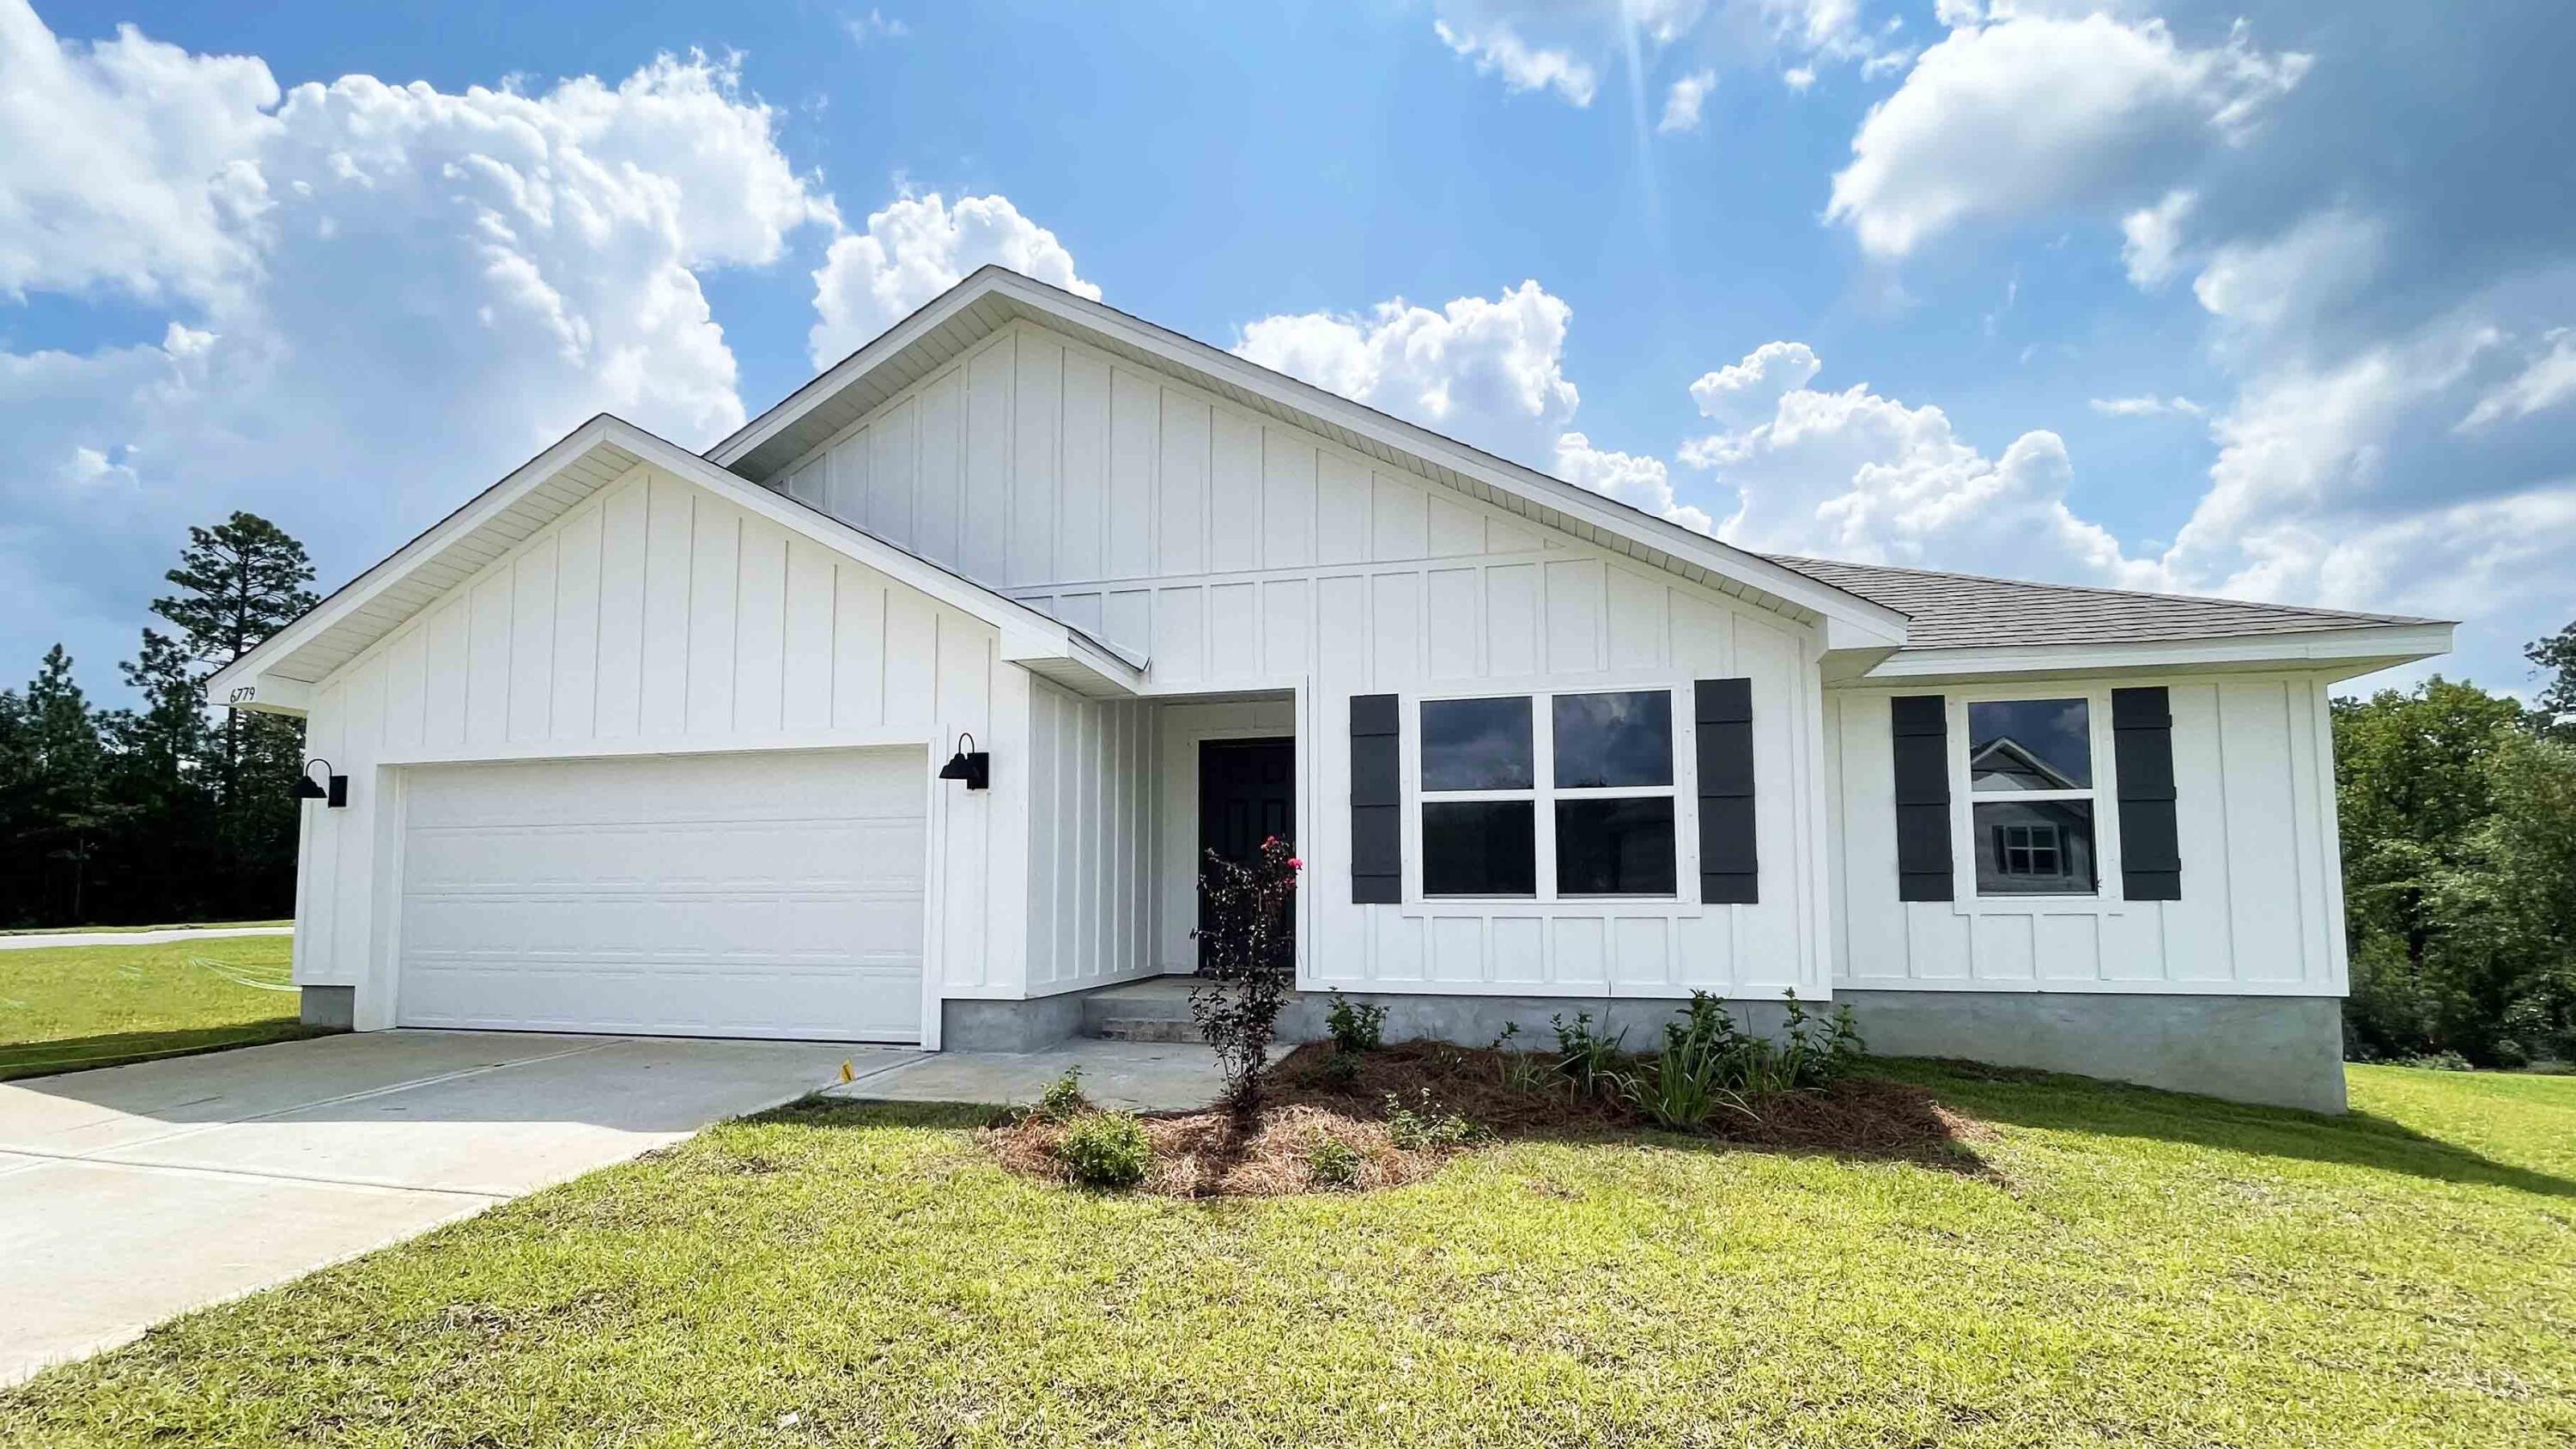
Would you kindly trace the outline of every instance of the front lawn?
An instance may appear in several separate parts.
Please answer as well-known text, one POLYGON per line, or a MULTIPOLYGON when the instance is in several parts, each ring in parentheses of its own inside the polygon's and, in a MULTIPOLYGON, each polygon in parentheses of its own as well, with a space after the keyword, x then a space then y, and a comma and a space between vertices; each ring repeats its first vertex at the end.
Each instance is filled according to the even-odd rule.
POLYGON ((298 1022, 298 996, 288 983, 291 937, 270 936, 209 939, 136 946, 41 947, 0 951, 0 1080, 62 1072, 310 1035, 298 1022))
POLYGON ((1887 1067, 1980 1123, 1970 1158, 1928 1164, 1722 1148, 1680 1138, 1525 1140, 1468 1153, 1422 1183, 1377 1192, 1201 1202, 1081 1194, 996 1169, 974 1139, 975 1110, 811 1104, 739 1123, 252 1299, 201 1313, 0 1398, 0 1437, 17 1444, 1027 1444, 2372 1445, 2563 1444, 2576 1434, 2576 1081, 2354 1069, 2355 1117, 2338 1121, 2058 1080, 2007 1080, 1903 1063, 1887 1067))

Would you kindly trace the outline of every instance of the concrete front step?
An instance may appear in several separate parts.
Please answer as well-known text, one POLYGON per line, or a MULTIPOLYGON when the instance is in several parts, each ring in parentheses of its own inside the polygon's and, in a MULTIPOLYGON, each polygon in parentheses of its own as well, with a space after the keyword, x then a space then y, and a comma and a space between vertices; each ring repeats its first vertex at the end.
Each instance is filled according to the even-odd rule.
POLYGON ((1091 1038, 1145 1042, 1191 1042, 1201 1039, 1189 1010, 1189 993, 1195 982, 1189 977, 1161 977, 1142 980, 1092 992, 1084 997, 1082 1035, 1091 1038))

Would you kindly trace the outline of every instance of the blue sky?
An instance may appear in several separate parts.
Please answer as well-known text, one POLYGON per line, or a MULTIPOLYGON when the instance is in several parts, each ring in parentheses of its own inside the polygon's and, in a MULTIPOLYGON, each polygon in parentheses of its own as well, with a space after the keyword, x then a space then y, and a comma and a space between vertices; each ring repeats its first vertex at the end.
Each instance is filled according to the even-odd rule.
POLYGON ((605 408, 700 447, 968 269, 997 259, 1750 546, 2134 587, 2216 592, 2465 619, 2452 673, 2526 689, 2519 645, 2576 615, 2576 176, 2556 149, 2576 110, 2549 57, 2576 52, 2570 7, 1808 0, 1461 1, 1118 10, 1034 5, 41 7, 1 7, 0 201, 0 589, 37 604, 0 619, 0 677, 21 674, 59 637, 104 697, 186 525, 252 507, 302 535, 335 585, 589 414, 605 408))

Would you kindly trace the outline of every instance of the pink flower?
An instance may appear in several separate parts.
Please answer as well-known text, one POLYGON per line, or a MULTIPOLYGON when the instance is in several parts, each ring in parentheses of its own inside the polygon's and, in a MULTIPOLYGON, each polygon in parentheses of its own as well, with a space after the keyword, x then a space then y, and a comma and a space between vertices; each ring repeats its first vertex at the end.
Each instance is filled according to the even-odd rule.
POLYGON ((1303 863, 1301 858, 1291 857, 1287 863, 1292 870, 1302 870, 1303 863))

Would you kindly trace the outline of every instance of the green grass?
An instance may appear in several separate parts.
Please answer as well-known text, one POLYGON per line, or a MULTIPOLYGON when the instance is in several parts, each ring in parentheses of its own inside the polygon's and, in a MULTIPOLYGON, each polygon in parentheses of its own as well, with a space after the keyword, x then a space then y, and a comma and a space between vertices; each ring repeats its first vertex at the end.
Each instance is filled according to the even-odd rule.
POLYGON ((2576 1432, 2576 1081, 2355 1069, 2356 1116, 2339 1121, 2059 1080, 1983 1080, 1923 1064, 1890 1065, 1994 1128, 1958 1169, 1721 1149, 1679 1139, 1520 1142, 1467 1155, 1424 1184, 1384 1193, 1206 1204, 1074 1193, 1003 1175, 979 1157, 969 1109, 807 1106, 740 1123, 259 1296, 184 1318, 134 1344, 0 1396, 0 1441, 23 1445, 1343 1444, 2380 1446, 2566 1444, 2576 1432))
POLYGON ((291 939, 283 936, 226 938, 137 946, 41 947, 0 951, 0 1081, 312 1035, 297 1021, 298 997, 288 984, 291 939))

